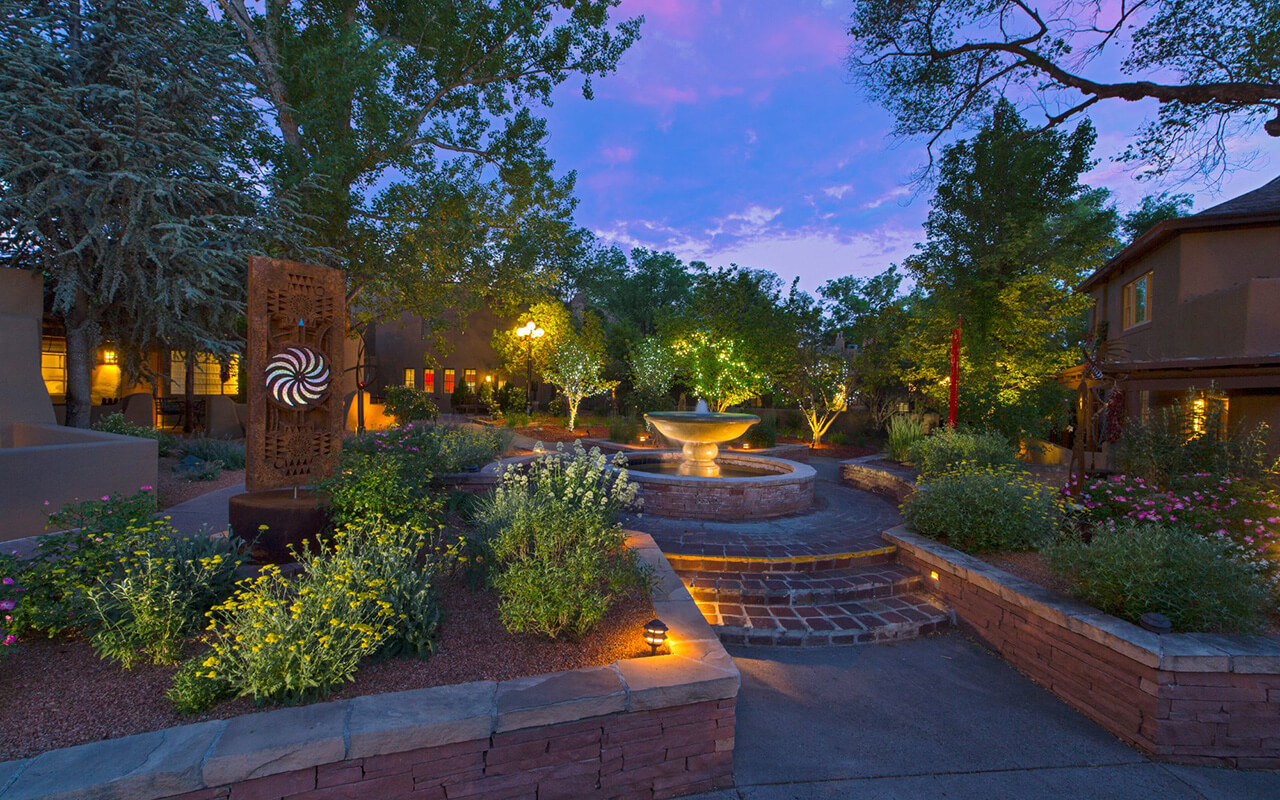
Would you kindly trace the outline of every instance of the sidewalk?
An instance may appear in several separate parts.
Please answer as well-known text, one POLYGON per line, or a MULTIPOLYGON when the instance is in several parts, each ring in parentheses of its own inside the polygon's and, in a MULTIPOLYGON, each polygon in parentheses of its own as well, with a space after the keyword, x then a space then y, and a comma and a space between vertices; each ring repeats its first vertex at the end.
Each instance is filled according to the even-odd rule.
POLYGON ((950 800, 1079 800, 1145 798, 1168 800, 1263 800, 1280 798, 1280 774, 1172 765, 1154 761, 1133 750, 961 634, 953 633, 904 643, 846 648, 782 649, 729 648, 744 678, 738 704, 735 758, 736 789, 695 796, 695 800, 895 800, 944 797, 950 800))

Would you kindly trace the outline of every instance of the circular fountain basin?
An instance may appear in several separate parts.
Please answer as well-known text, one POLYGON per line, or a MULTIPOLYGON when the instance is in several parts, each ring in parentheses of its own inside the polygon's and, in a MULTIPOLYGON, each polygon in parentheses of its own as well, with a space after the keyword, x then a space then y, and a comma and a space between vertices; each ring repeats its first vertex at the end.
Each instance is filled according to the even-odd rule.
POLYGON ((681 451, 661 451, 650 453, 628 453, 628 477, 639 485, 644 513, 668 517, 720 520, 763 519, 807 511, 813 502, 816 471, 808 465, 783 459, 721 452, 717 460, 720 470, 718 478, 678 474, 684 455, 681 451))

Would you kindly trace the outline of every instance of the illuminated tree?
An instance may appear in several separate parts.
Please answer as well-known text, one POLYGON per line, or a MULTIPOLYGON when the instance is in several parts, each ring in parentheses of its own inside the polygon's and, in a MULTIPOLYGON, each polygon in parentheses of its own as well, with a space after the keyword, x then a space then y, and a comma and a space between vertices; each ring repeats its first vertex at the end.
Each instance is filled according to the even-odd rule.
POLYGON ((605 361, 603 352, 591 347, 583 336, 572 335, 555 346, 544 372, 547 379, 558 386, 565 395, 569 409, 568 429, 573 432, 581 400, 589 397, 604 394, 617 386, 618 382, 604 379, 603 372, 605 361))
POLYGON ((667 395, 675 378, 676 362, 674 353, 662 340, 655 336, 648 336, 632 346, 629 353, 629 360, 633 385, 641 398, 641 405, 645 407, 653 407, 659 399, 667 395))
POLYGON ((691 386, 696 396, 705 400, 712 411, 722 412, 733 406, 769 391, 774 380, 770 373, 761 371, 751 364, 741 343, 731 338, 702 329, 693 329, 670 341, 670 347, 681 374, 691 386))
POLYGON ((841 412, 845 411, 851 398, 855 379, 855 374, 848 352, 811 346, 801 348, 794 367, 786 382, 786 393, 799 407, 811 431, 812 445, 821 445, 822 437, 841 412))

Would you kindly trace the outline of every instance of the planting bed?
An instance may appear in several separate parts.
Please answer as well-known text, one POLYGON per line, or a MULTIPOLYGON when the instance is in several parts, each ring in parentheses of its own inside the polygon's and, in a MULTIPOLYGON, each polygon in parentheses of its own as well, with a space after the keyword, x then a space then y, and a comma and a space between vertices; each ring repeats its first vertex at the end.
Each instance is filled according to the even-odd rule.
MULTIPOLYGON (((177 714, 164 696, 178 667, 145 665, 127 671, 112 662, 99 659, 87 642, 78 640, 37 640, 24 643, 6 658, 0 674, 0 695, 11 700, 0 704, 0 761, 31 756, 50 749, 156 730, 193 721, 228 718, 254 711, 253 703, 243 698, 223 702, 208 713, 189 718, 177 714)), ((554 642, 507 632, 498 618, 496 594, 492 591, 473 592, 459 579, 442 585, 441 600, 444 613, 436 653, 427 659, 404 658, 362 663, 353 681, 329 695, 333 699, 483 680, 500 680, 601 665, 649 653, 640 627, 655 615, 649 597, 636 597, 614 608, 600 626, 578 642, 554 642)))

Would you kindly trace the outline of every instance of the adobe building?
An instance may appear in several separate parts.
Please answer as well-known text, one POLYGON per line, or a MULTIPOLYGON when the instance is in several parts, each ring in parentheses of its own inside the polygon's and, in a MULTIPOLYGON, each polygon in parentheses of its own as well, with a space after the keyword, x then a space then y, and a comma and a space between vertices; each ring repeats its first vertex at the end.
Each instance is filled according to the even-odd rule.
POLYGON ((1270 452, 1280 456, 1280 181, 1279 177, 1265 186, 1191 216, 1161 222, 1132 242, 1078 287, 1093 296, 1092 328, 1111 343, 1113 355, 1107 371, 1119 381, 1128 417, 1138 417, 1186 397, 1189 390, 1202 399, 1210 389, 1225 395, 1228 425, 1266 423, 1270 428, 1270 452))

